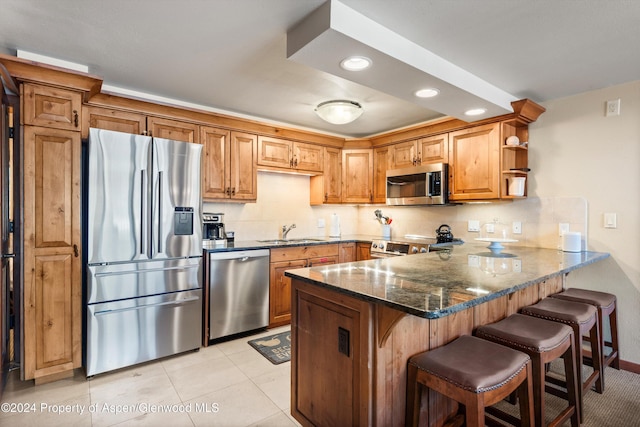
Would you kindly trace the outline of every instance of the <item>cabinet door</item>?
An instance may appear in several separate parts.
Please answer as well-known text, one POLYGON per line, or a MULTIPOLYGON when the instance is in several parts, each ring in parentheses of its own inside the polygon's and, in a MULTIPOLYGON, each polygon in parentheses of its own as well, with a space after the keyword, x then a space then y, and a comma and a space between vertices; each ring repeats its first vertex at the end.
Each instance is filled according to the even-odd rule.
POLYGON ((308 260, 293 260, 291 261, 276 262, 270 264, 270 278, 269 311, 269 327, 273 327, 282 325, 289 324, 291 320, 291 279, 284 276, 285 270, 307 267, 308 260))
POLYGON ((303 143, 295 142, 293 144, 293 167, 302 170, 322 172, 323 170, 323 147, 321 146, 303 143))
POLYGON ((202 194, 204 200, 213 199, 222 199, 227 197, 227 191, 230 187, 229 178, 229 169, 227 161, 229 157, 229 146, 230 132, 226 130, 203 126, 200 131, 200 140, 203 145, 202 166, 202 194))
POLYGON ((393 167, 390 169, 394 169, 413 166, 417 164, 418 160, 416 149, 416 141, 409 141, 402 143, 396 144, 392 146, 393 154, 393 167))
POLYGON ((146 116, 139 114, 129 112, 96 107, 90 107, 84 106, 82 115, 83 119, 83 129, 82 127, 83 138, 88 137, 89 132, 89 128, 95 128, 115 131, 138 135, 143 134, 146 130, 146 116))
POLYGON ((28 126, 24 126, 24 133, 24 267, 24 361, 23 370, 25 379, 47 380, 42 377, 72 374, 72 369, 81 366, 81 330, 82 320, 80 230, 80 157, 81 141, 79 132, 28 126))
POLYGON ((450 134, 449 161, 451 200, 463 200, 496 199, 500 197, 500 170, 499 166, 500 152, 499 123, 495 123, 462 130, 450 134))
POLYGON ((356 243, 341 243, 339 246, 339 263, 350 262, 356 261, 356 243))
POLYGON ((386 172, 389 168, 390 154, 390 147, 381 147, 373 150, 374 160, 373 158, 374 163, 373 186, 374 184, 373 201, 375 203, 386 203, 386 172))
POLYGON ((258 157, 257 164, 265 166, 270 166, 289 169, 291 166, 291 151, 292 145, 291 141, 283 140, 269 137, 259 136, 258 139, 258 157))
POLYGON ((48 127, 66 130, 80 131, 82 102, 81 94, 78 92, 32 84, 24 84, 22 87, 22 97, 24 117, 22 119, 24 124, 48 127))
POLYGON ((257 152, 257 139, 256 135, 238 132, 231 132, 230 155, 230 163, 229 167, 230 173, 230 193, 232 199, 248 201, 257 199, 257 172, 256 168, 257 152))
POLYGON ((369 243, 358 243, 357 246, 357 251, 356 260, 358 261, 367 260, 371 259, 371 244, 369 243))
POLYGON ((371 149, 348 149, 342 151, 342 177, 343 181, 342 194, 343 203, 371 203, 373 200, 373 154, 371 149))
POLYGON ((342 163, 342 156, 341 149, 335 148, 325 148, 325 165, 324 169, 325 195, 325 203, 341 203, 342 185, 341 179, 342 169, 341 165, 342 163))
POLYGON ((154 117, 147 117, 147 130, 151 132, 151 136, 167 139, 186 142, 197 143, 199 142, 199 126, 191 123, 154 117))
POLYGON ((439 163, 448 163, 448 134, 443 134, 441 135, 436 135, 418 140, 418 164, 439 163))

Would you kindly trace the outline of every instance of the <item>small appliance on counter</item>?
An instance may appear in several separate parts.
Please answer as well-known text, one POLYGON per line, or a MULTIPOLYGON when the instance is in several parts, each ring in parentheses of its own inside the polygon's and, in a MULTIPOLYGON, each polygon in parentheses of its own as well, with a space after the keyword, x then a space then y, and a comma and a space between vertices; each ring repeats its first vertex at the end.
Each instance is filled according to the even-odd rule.
POLYGON ((206 241, 212 242, 216 244, 222 244, 226 243, 227 238, 223 221, 224 213, 208 213, 204 212, 203 215, 203 240, 206 241))
POLYGON ((437 241, 437 243, 447 243, 452 242, 454 241, 454 237, 450 226, 446 224, 442 224, 439 228, 435 230, 437 235, 436 237, 437 241))

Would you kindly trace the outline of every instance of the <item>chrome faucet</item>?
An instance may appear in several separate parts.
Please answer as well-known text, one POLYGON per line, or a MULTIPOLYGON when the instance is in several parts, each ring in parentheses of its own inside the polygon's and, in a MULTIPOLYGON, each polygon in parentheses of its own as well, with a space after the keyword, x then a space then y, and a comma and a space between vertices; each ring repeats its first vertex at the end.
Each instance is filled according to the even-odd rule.
POLYGON ((287 235, 291 229, 296 228, 296 224, 294 223, 288 227, 285 225, 282 226, 282 239, 286 241, 287 235))

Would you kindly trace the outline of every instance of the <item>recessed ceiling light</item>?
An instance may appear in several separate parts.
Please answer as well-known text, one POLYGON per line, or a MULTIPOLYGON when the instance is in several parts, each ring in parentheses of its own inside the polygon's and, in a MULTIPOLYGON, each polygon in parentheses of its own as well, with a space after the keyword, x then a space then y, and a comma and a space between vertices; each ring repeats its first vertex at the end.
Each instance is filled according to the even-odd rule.
POLYGON ((465 115, 470 116, 475 116, 484 114, 487 110, 484 108, 476 108, 474 109, 470 109, 466 111, 465 110, 465 115))
POLYGON ((434 88, 424 88, 426 89, 421 89, 417 91, 414 93, 416 97, 423 98, 429 98, 437 96, 439 94, 439 90, 434 88))
POLYGON ((362 56, 351 56, 341 61, 340 66, 344 69, 350 71, 361 71, 371 66, 372 62, 370 59, 362 56))

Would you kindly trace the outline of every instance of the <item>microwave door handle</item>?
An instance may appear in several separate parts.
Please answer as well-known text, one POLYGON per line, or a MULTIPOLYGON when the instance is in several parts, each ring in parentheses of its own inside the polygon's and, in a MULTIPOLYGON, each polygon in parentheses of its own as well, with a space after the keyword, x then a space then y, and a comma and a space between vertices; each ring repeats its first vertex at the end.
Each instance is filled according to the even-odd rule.
POLYGON ((433 172, 427 172, 427 181, 428 183, 427 196, 432 197, 433 193, 432 195, 433 181, 433 172))

